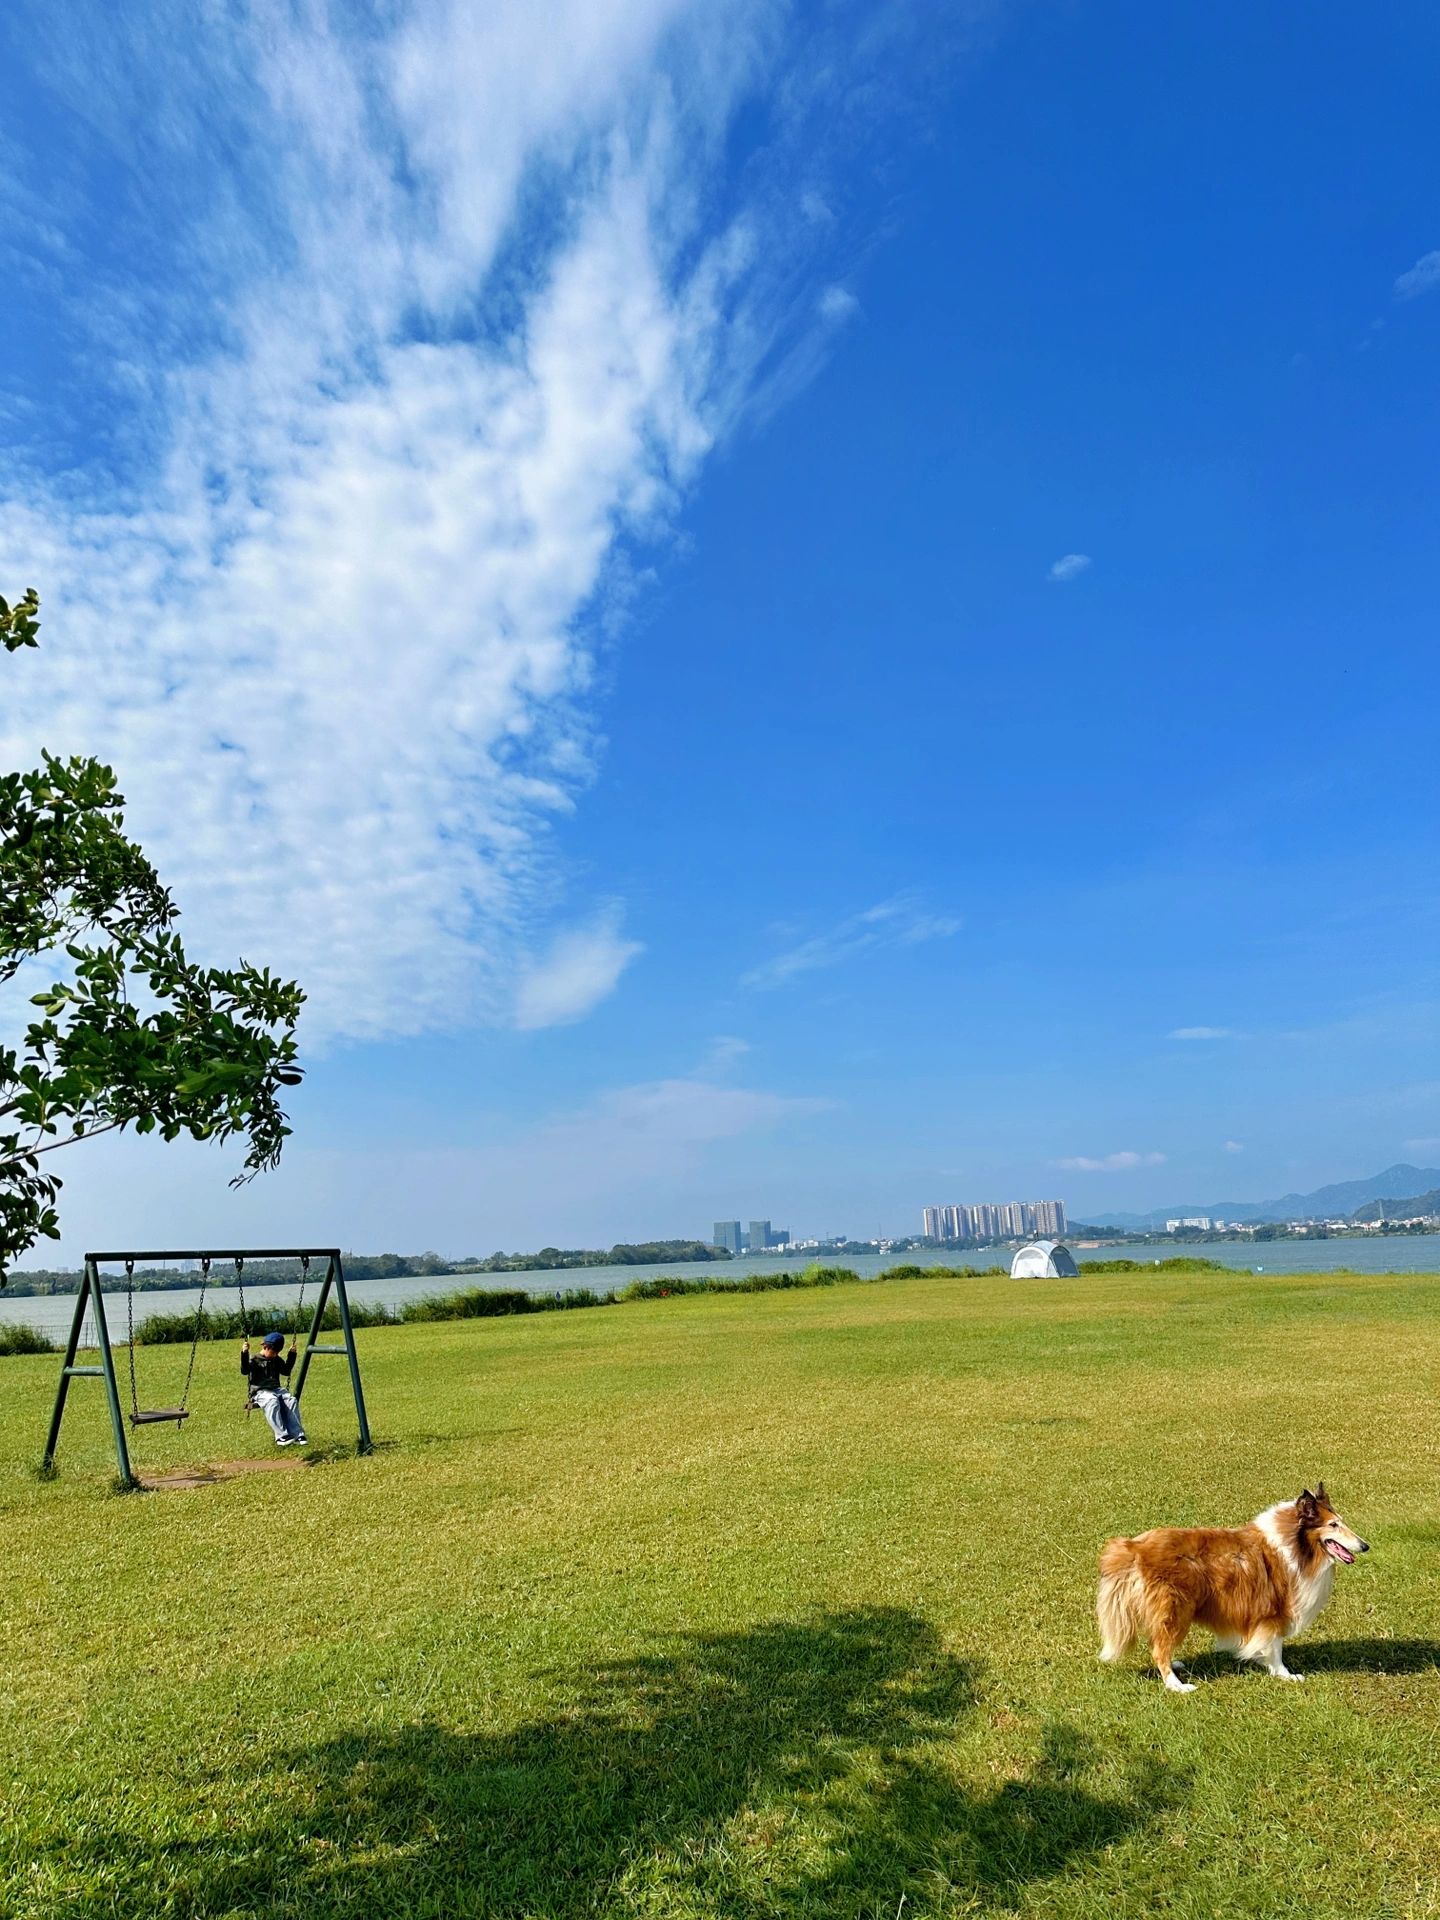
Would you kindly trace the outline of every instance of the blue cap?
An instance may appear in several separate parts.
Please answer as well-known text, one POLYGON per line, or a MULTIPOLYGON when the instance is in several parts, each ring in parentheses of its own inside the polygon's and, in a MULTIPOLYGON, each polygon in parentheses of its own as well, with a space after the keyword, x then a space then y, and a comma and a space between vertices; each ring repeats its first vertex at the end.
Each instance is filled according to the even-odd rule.
POLYGON ((279 1331, 270 1331, 263 1337, 262 1346, 266 1348, 274 1347, 278 1348, 284 1345, 284 1335, 279 1331))

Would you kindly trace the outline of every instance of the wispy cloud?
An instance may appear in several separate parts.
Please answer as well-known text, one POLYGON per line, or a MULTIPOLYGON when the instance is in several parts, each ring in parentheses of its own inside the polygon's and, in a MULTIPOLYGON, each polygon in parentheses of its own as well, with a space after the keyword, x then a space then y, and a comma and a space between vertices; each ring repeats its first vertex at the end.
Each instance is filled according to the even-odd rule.
POLYGON ((900 895, 848 917, 829 930, 800 941, 748 971, 741 979, 742 988, 767 989, 778 987, 803 974, 840 965, 875 950, 913 945, 954 935, 962 927, 960 919, 924 910, 912 896, 900 895))
POLYGON ((1422 255, 1410 269, 1398 276, 1394 284, 1395 298, 1403 300, 1417 297, 1440 287, 1440 250, 1434 250, 1422 255))
POLYGON ((714 1038, 707 1049, 699 1071, 701 1077, 722 1077, 730 1073, 752 1051, 750 1042, 733 1035, 719 1035, 714 1038))
POLYGON ((1440 1136, 1424 1136, 1405 1140, 1404 1147, 1407 1152, 1422 1155, 1440 1155, 1440 1136))
MULTIPOLYGON (((113 183, 114 257, 153 263, 149 279, 69 267, 67 321, 88 329, 119 427, 108 459, 46 482, 39 442, 0 472, 0 585, 41 587, 47 624, 44 650, 7 667, 0 764, 26 763, 40 748, 101 752, 116 764, 133 827, 177 892, 197 951, 260 958, 307 985, 307 1037, 381 1035, 570 1013, 625 963, 618 943, 563 936, 548 964, 530 959, 556 903, 547 833, 592 776, 593 647, 631 536, 662 533, 717 442, 748 412, 806 377, 848 294, 796 295, 825 228, 768 181, 756 200, 727 172, 733 117, 759 93, 782 97, 783 165, 798 165, 802 118, 825 112, 834 47, 799 86, 778 0, 741 0, 717 12, 693 0, 407 1, 354 28, 339 8, 200 11, 159 0, 147 9, 92 9, 75 31, 37 16, 34 44, 47 83, 96 142, 88 171, 113 183)), ((62 249, 93 224, 93 209, 49 204, 39 173, 25 185, 26 234, 48 220, 62 249)))
POLYGON ((1170 1030, 1166 1037, 1172 1040, 1192 1042, 1214 1041, 1234 1037, 1234 1031, 1224 1026, 1196 1026, 1180 1027, 1170 1030))
POLYGON ((1228 1139, 1223 1142, 1223 1151, 1229 1154, 1238 1154, 1244 1152, 1244 1144, 1234 1139, 1228 1139))
POLYGON ((619 908, 610 908, 590 924, 562 932, 553 941, 546 952, 523 971, 517 988, 514 1025, 523 1031, 574 1023, 590 1012, 615 989, 625 968, 643 949, 640 943, 621 937, 619 908))
POLYGON ((1123 1150, 1098 1157, 1074 1156, 1057 1159, 1053 1164, 1061 1170, 1088 1173, 1119 1172, 1165 1164, 1166 1154, 1159 1152, 1139 1152, 1123 1150))
POLYGON ((832 324, 838 324, 849 318, 858 310, 859 302, 853 292, 841 285, 830 285, 823 289, 817 301, 817 309, 822 319, 832 324))
POLYGON ((1048 578, 1054 582, 1067 583, 1078 578, 1091 568, 1093 563, 1090 556, 1082 553, 1067 553, 1052 563, 1048 571, 1048 578))

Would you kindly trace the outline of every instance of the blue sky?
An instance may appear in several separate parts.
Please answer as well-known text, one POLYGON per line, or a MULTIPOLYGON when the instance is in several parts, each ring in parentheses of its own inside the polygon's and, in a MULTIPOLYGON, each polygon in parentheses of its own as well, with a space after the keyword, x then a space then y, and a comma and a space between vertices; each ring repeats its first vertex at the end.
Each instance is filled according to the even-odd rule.
POLYGON ((467 1251, 703 1231, 716 1216, 766 1214, 799 1230, 914 1230, 924 1203, 1062 1194, 1076 1214, 1266 1195, 1440 1155, 1431 707, 1440 315, 1440 22, 1420 6, 1304 23, 1284 8, 599 4, 474 9, 433 3, 386 10, 255 8, 194 33, 166 6, 7 13, 0 44, 16 107, 1 137, 0 578, 46 599, 46 650, 7 670, 0 759, 16 765, 45 742, 109 757, 200 952, 268 958, 312 990, 296 1135, 281 1173, 236 1197, 221 1155, 126 1142, 71 1161, 65 1244, 174 1231, 467 1251))

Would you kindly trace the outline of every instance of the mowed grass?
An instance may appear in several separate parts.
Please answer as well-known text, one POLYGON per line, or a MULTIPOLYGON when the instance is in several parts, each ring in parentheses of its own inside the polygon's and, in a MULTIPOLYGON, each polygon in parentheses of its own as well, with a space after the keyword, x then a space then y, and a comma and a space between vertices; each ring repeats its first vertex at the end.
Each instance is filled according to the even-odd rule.
MULTIPOLYGON (((929 1280, 375 1331, 359 1336, 379 1453, 354 1459, 343 1362, 317 1361, 305 1403, 316 1463, 191 1491, 115 1497, 99 1383, 76 1383, 54 1484, 33 1478, 56 1374, 54 1358, 0 1361, 0 1497, 4 1510, 4 1711, 0 1723, 0 1911, 16 1920, 170 1915, 671 1917, 1043 1915, 1414 1915, 1440 1913, 1439 1281, 1428 1277, 1208 1276, 1067 1281, 929 1280), (1203 1655, 1195 1696, 1167 1696, 1144 1665, 1100 1669, 1091 1612, 1097 1544, 1157 1522, 1234 1522, 1320 1478, 1375 1551, 1338 1579, 1336 1601, 1291 1658, 1307 1684, 1291 1687, 1203 1655)), ((147 1470, 266 1451, 266 1429, 243 1421, 233 1347, 201 1349, 190 1429, 142 1431, 136 1462, 147 1470)), ((142 1351, 142 1398, 172 1399, 184 1355, 142 1351)))

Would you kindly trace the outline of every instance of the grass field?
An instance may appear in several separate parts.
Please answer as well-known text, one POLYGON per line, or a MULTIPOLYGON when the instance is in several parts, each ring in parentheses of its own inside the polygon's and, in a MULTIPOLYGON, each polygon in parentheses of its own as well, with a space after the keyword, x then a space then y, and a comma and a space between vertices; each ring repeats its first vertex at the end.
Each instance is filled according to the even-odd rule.
MULTIPOLYGON (((1042 1282, 927 1280, 373 1331, 360 1337, 378 1454, 348 1458, 343 1364, 318 1362, 306 1395, 314 1464, 190 1491, 114 1497, 99 1383, 76 1383, 54 1484, 33 1478, 55 1376, 53 1357, 0 1361, 0 1487, 5 1539, 0 1912, 16 1920, 85 1915, 522 1916, 808 1917, 1440 1914, 1440 1281, 1429 1278, 1208 1276, 1042 1282), (1142 1664, 1101 1670, 1090 1609, 1099 1540, 1157 1522, 1232 1522, 1320 1477, 1373 1547, 1289 1661, 1308 1681, 1291 1687, 1202 1654, 1194 1697, 1167 1696, 1142 1664)), ((233 1350, 202 1347, 189 1432, 143 1432, 136 1462, 146 1469, 265 1451, 259 1416, 245 1426, 233 1350)), ((184 1355, 150 1348, 140 1365, 161 1402, 179 1385, 184 1355)))

